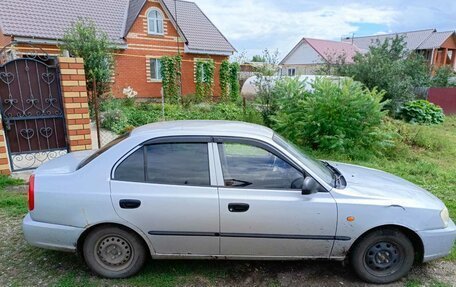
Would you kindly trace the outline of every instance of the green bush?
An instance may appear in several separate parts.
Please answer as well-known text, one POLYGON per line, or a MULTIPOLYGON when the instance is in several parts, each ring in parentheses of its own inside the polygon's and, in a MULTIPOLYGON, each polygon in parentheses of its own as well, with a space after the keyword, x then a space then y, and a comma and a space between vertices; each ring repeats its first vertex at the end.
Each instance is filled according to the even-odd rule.
POLYGON ((415 87, 428 87, 430 80, 429 69, 426 59, 420 54, 407 50, 405 41, 403 37, 398 37, 382 41, 378 41, 372 45, 366 53, 359 53, 353 58, 354 63, 342 62, 335 66, 335 74, 343 76, 347 76, 361 82, 369 89, 377 88, 385 91, 384 99, 390 100, 385 106, 390 112, 390 114, 396 117, 404 103, 416 99, 415 92, 415 87))
POLYGON ((203 102, 198 104, 192 104, 188 103, 184 106, 175 104, 165 104, 164 109, 165 117, 163 117, 161 104, 149 103, 143 103, 132 106, 125 105, 122 100, 112 100, 112 102, 103 104, 104 111, 102 115, 102 127, 119 134, 132 127, 136 127, 155 122, 164 120, 223 120, 244 121, 262 124, 261 114, 254 108, 248 105, 244 111, 243 107, 234 103, 220 103, 216 104, 203 102))
POLYGON ((402 118, 406 121, 411 123, 424 124, 439 124, 443 122, 445 117, 443 111, 440 107, 425 100, 419 100, 415 101, 412 101, 405 104, 400 113, 402 118))
POLYGON ((382 123, 385 116, 383 109, 384 104, 382 100, 384 93, 379 91, 375 88, 371 90, 364 88, 361 84, 350 79, 343 80, 338 84, 326 79, 317 79, 312 86, 314 90, 313 92, 299 92, 291 93, 280 100, 278 113, 274 118, 273 128, 289 139, 304 147, 331 152, 344 152, 348 154, 355 154, 362 150, 367 150, 377 152, 381 151, 383 147, 390 145, 388 133, 381 129, 382 123))
POLYGON ((101 126, 114 132, 119 134, 125 131, 128 125, 128 120, 121 109, 112 109, 101 114, 101 126))
POLYGON ((455 82, 451 82, 451 78, 456 76, 456 74, 451 66, 447 65, 446 65, 437 69, 434 76, 432 78, 431 83, 431 87, 451 87, 455 86, 455 82))

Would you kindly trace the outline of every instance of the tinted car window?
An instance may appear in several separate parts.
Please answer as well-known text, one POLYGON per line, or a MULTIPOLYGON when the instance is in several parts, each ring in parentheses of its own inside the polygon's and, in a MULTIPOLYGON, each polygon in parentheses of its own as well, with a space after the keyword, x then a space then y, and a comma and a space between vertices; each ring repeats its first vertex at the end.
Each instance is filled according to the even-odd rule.
POLYGON ((184 185, 199 186, 206 186, 210 185, 208 149, 208 143, 168 143, 164 144, 154 144, 146 147, 146 170, 147 182, 159 184, 184 185))
POLYGON ((285 161, 266 150, 258 147, 244 144, 232 143, 224 143, 218 145, 220 153, 225 186, 230 187, 260 188, 269 189, 301 189, 303 180, 303 174, 285 161))
POLYGON ((139 182, 145 182, 144 156, 144 152, 142 147, 133 153, 129 156, 119 165, 115 171, 114 178, 116 180, 122 181, 139 182))

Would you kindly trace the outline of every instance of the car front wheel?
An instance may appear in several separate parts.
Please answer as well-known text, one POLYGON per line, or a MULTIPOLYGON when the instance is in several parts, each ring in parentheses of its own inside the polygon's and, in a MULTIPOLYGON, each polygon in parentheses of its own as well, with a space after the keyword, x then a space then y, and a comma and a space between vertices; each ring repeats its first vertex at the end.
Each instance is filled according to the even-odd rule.
POLYGON ((397 280, 406 275, 412 267, 414 260, 414 250, 413 245, 409 238, 400 231, 392 229, 381 229, 373 232, 364 237, 354 248, 350 258, 351 263, 355 271, 361 279, 371 283, 375 283, 386 284, 397 280))
POLYGON ((146 248, 142 240, 138 235, 118 227, 111 226, 109 227, 103 227, 96 229, 88 234, 83 245, 83 255, 86 263, 93 272, 103 277, 110 278, 125 278, 133 275, 140 271, 147 259, 146 248))

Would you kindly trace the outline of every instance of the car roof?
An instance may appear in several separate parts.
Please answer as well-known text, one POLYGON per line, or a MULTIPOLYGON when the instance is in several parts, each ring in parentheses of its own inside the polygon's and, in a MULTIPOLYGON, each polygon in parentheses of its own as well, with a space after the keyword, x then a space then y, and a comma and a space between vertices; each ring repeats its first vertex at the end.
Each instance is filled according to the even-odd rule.
POLYGON ((262 136, 272 138, 274 132, 268 128, 260 125, 236 121, 206 120, 185 120, 183 121, 166 121, 149 124, 136 128, 131 132, 131 136, 150 134, 155 134, 166 131, 167 135, 171 134, 182 135, 194 135, 217 136, 244 136, 249 135, 262 136))

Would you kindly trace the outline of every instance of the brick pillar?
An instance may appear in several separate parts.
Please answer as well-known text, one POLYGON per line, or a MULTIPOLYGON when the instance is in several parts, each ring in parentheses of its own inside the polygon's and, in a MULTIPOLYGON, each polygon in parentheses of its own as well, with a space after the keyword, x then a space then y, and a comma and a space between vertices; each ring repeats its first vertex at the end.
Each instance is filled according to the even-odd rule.
POLYGON ((70 152, 92 149, 89 111, 88 104, 88 96, 86 86, 86 81, 84 69, 83 59, 79 58, 59 57, 58 60, 60 68, 61 78, 61 85, 66 125, 69 143, 69 148, 70 152))
POLYGON ((0 174, 8 175, 11 174, 10 164, 9 163, 8 150, 6 146, 6 141, 2 123, 1 119, 1 115, 0 117, 0 174))

